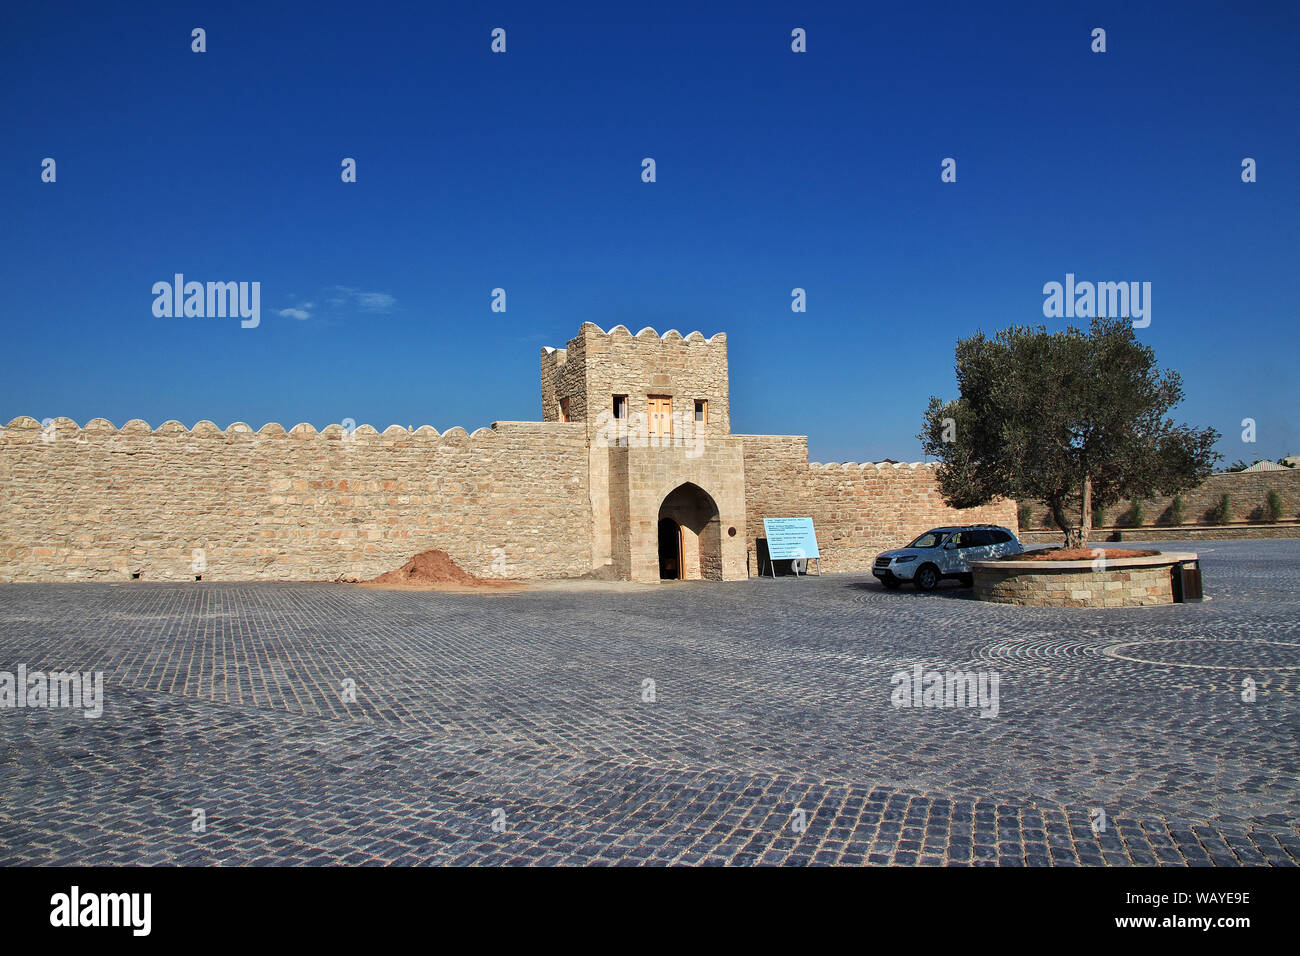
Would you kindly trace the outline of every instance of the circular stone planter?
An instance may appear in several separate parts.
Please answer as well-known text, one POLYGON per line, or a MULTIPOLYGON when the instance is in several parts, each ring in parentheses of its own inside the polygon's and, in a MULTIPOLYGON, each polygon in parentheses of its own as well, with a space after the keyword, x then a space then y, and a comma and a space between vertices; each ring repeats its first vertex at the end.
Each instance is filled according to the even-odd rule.
POLYGON ((1159 552, 1149 556, 1106 559, 1057 561, 1043 560, 1004 560, 971 562, 974 596, 979 600, 1028 606, 1061 607, 1132 607, 1174 603, 1173 579, 1176 564, 1197 560, 1197 554, 1188 552, 1159 552))

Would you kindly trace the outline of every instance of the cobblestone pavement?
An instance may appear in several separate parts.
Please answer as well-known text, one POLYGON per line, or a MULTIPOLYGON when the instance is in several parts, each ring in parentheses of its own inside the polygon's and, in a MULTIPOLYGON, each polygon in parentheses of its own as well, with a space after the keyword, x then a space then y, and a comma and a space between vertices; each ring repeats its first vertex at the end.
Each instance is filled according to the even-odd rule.
POLYGON ((1139 609, 1059 610, 980 604, 964 589, 886 592, 867 574, 632 589, 549 589, 493 597, 306 584, 0 585, 0 670, 103 670, 106 704, 98 720, 69 709, 0 709, 0 861, 8 864, 661 863, 1294 864, 1300 859, 1299 541, 1211 541, 1200 549, 1210 603, 1139 609), (924 669, 998 672, 1000 705, 994 718, 970 708, 893 707, 894 674, 924 669), (1256 681, 1256 700, 1243 702, 1243 679, 1256 681), (345 701, 344 681, 355 681, 356 703, 345 701))

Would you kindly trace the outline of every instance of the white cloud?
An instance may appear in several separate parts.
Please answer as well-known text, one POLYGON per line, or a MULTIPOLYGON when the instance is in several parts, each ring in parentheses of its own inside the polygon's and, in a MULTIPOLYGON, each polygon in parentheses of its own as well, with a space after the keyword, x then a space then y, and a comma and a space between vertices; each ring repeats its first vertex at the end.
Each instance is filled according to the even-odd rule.
POLYGON ((392 295, 385 293, 371 293, 363 292, 356 295, 357 304, 365 311, 382 312, 390 310, 395 303, 395 299, 392 295))
POLYGON ((336 286, 329 290, 332 294, 327 301, 330 306, 339 307, 350 304, 363 311, 379 313, 391 311, 396 305, 395 297, 385 292, 369 292, 352 287, 336 286))
POLYGON ((294 308, 280 309, 278 313, 281 317, 286 317, 301 320, 305 320, 310 318, 310 313, 304 309, 294 308))

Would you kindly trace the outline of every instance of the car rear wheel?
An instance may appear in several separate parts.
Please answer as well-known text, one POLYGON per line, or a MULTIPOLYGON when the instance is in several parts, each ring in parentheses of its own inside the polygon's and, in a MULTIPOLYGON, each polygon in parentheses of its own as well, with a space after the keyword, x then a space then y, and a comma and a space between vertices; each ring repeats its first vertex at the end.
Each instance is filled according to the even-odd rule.
POLYGON ((939 581, 939 574, 937 568, 929 564, 925 564, 916 571, 913 581, 915 588, 920 591, 932 591, 937 585, 939 581))

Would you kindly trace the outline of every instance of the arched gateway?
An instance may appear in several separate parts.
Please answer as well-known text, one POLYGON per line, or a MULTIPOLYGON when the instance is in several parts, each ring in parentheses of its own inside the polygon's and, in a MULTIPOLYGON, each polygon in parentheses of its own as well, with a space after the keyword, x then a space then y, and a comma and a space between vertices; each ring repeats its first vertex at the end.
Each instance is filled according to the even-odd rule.
POLYGON ((722 533, 719 509, 713 498, 699 486, 686 481, 665 497, 659 509, 658 520, 659 552, 660 579, 705 580, 723 580, 722 533))

